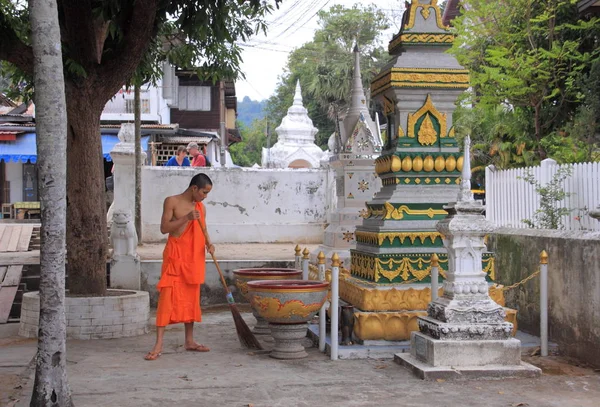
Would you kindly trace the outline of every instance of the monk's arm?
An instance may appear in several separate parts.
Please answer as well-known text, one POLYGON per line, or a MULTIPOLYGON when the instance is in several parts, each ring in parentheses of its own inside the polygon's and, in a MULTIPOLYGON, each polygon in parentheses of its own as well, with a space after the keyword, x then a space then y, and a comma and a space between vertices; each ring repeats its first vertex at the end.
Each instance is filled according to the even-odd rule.
POLYGON ((179 219, 174 219, 174 208, 175 204, 173 200, 167 197, 164 202, 163 211, 160 228, 161 233, 165 234, 174 232, 179 231, 181 227, 189 222, 188 217, 182 217, 179 219))

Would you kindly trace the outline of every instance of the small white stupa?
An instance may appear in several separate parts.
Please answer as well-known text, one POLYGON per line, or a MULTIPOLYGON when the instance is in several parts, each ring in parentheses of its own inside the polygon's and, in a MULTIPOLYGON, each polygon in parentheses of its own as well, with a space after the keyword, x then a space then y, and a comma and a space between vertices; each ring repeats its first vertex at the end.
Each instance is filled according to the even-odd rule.
POLYGON ((262 153, 262 168, 319 168, 321 165, 321 161, 325 153, 320 147, 315 144, 315 136, 318 130, 313 126, 313 122, 308 115, 307 109, 303 106, 300 85, 298 80, 296 87, 293 105, 288 110, 287 114, 282 120, 280 126, 275 129, 278 136, 278 141, 274 144, 272 148, 263 148, 262 153))

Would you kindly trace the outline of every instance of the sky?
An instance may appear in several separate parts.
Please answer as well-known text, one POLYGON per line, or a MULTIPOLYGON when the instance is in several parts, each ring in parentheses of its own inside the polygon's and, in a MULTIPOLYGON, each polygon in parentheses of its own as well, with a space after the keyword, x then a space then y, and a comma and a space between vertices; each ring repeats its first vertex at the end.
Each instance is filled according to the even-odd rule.
MULTIPOLYGON (((327 10, 332 6, 338 4, 349 8, 358 3, 363 5, 374 4, 391 15, 397 10, 400 4, 400 0, 375 0, 371 1, 349 0, 283 0, 278 10, 274 10, 267 20, 269 27, 267 35, 261 34, 252 38, 246 43, 242 45, 242 56, 243 62, 240 68, 247 78, 236 81, 236 93, 238 100, 242 100, 246 95, 253 100, 261 100, 269 98, 274 92, 278 82, 278 78, 283 72, 289 53, 303 44, 312 40, 314 32, 318 27, 318 11, 327 10)), ((391 38, 397 28, 392 24, 388 37, 391 38)), ((387 44, 387 39, 383 41, 387 44)))

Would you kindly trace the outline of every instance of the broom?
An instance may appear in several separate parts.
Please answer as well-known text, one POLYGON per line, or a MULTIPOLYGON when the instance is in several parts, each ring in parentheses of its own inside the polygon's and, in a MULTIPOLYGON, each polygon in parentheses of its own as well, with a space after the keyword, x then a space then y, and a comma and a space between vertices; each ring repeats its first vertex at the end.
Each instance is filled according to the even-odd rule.
MULTIPOLYGON (((263 348, 243 319, 234 301, 234 299, 227 285, 219 265, 213 253, 211 253, 212 258, 219 274, 223 286, 226 292, 226 298, 232 314, 236 329, 239 341, 240 341, 241 345, 249 349, 253 349, 262 350, 263 348)), ((199 224, 205 237, 207 236, 206 230, 199 218, 198 220, 199 224)))

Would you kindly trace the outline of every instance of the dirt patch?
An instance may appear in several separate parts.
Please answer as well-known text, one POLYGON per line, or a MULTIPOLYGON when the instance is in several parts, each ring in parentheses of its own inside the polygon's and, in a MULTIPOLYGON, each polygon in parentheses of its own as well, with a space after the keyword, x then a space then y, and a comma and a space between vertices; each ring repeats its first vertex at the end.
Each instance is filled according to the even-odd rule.
POLYGON ((546 357, 534 356, 525 356, 523 360, 540 368, 545 375, 558 376, 583 376, 600 375, 600 369, 596 369, 571 358, 560 356, 550 356, 546 357))

